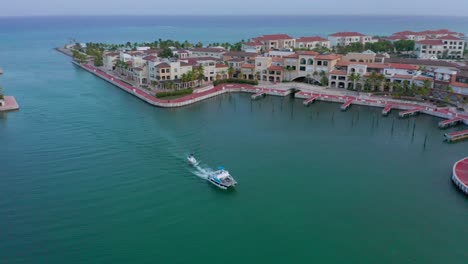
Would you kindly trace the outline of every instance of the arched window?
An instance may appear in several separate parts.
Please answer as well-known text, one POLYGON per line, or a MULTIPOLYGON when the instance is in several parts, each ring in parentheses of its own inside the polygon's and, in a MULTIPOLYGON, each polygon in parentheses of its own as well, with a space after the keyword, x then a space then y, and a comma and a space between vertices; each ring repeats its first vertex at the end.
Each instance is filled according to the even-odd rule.
POLYGON ((306 64, 306 59, 302 58, 300 61, 300 64, 306 64))
POLYGON ((313 65, 313 60, 312 59, 308 59, 308 65, 313 65))

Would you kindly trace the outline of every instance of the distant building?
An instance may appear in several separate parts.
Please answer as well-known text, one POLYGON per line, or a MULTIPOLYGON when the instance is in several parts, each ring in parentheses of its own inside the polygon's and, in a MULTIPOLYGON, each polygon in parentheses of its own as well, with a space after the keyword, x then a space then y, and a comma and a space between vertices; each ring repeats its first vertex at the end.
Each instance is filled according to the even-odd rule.
POLYGON ((263 35, 259 37, 254 38, 252 41, 254 43, 260 43, 261 45, 261 49, 264 51, 272 49, 294 48, 296 39, 286 34, 272 34, 270 35, 263 35))
POLYGON ((303 37, 296 39, 295 46, 295 48, 302 49, 307 49, 311 50, 311 49, 323 47, 328 48, 330 48, 330 41, 324 38, 316 36, 312 37, 303 37))
POLYGON ((415 45, 415 51, 418 58, 427 59, 433 57, 448 59, 458 59, 463 58, 463 56, 465 45, 465 40, 451 35, 443 36, 434 39, 429 39, 417 41, 415 45))
POLYGON ((331 46, 347 46, 353 43, 359 43, 363 44, 376 42, 375 38, 374 40, 372 36, 362 34, 358 32, 339 32, 329 35, 328 38, 331 46))

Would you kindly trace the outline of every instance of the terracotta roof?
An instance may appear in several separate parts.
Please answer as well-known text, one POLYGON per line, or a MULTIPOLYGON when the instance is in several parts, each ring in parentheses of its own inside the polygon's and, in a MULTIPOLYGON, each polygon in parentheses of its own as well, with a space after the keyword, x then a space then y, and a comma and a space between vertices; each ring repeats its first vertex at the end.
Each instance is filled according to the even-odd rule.
POLYGON ((200 52, 206 52, 217 53, 226 52, 226 50, 221 48, 192 48, 191 51, 200 52))
POLYGON ((267 68, 269 69, 267 70, 276 71, 283 71, 283 67, 279 66, 271 66, 267 68))
POLYGON ((347 72, 345 71, 337 70, 333 70, 328 74, 337 75, 342 75, 346 76, 347 74, 347 72))
POLYGON ((272 61, 275 62, 282 62, 283 60, 283 58, 277 57, 272 57, 272 61))
POLYGON ((397 32, 392 35, 415 35, 416 33, 417 32, 409 31, 400 31, 402 32, 397 32))
POLYGON ((297 51, 296 53, 299 55, 309 55, 314 56, 319 55, 319 53, 314 51, 297 51))
POLYGON ((254 69, 255 67, 255 65, 251 64, 244 64, 240 67, 245 68, 254 69))
POLYGON ((442 41, 440 40, 423 40, 416 42, 417 44, 428 45, 433 45, 435 46, 440 45, 444 45, 442 41))
POLYGON ((407 79, 409 80, 413 78, 413 75, 406 75, 400 74, 396 74, 394 75, 390 78, 397 79, 407 79))
POLYGON ((229 67, 227 65, 223 64, 216 64, 216 68, 222 68, 229 67))
POLYGON ((244 43, 244 45, 249 46, 262 46, 262 43, 256 40, 252 41, 244 43))
POLYGON ((300 56, 297 54, 293 54, 285 56, 282 58, 297 58, 300 56))
POLYGON ((392 63, 412 64, 417 65, 433 66, 446 67, 451 67, 456 68, 458 65, 454 63, 449 62, 440 60, 417 59, 399 58, 389 58, 385 59, 385 62, 392 63))
POLYGON ((193 62, 197 62, 196 63, 200 61, 222 61, 219 59, 214 57, 206 56, 204 57, 195 57, 187 58, 187 59, 189 63, 193 62))
POLYGON ((268 40, 272 41, 273 40, 290 39, 294 39, 294 38, 286 34, 271 34, 267 35, 263 35, 259 37, 257 37, 252 40, 256 41, 255 40, 261 41, 264 40, 268 40))
POLYGON ((298 42, 317 42, 317 41, 319 42, 328 41, 328 40, 319 36, 312 36, 310 37, 301 37, 295 41, 298 42))
POLYGON ((388 63, 388 68, 402 69, 407 70, 417 70, 419 67, 416 65, 409 64, 395 63, 388 63))
POLYGON ((403 35, 393 35, 388 37, 385 39, 392 40, 400 40, 407 39, 407 37, 403 35))
POLYGON ((244 62, 245 60, 241 58, 234 58, 226 61, 230 62, 244 62))
POLYGON ((433 80, 433 79, 429 77, 419 76, 415 76, 414 79, 417 80, 421 81, 428 80, 432 82, 433 80))
POLYGON ((135 67, 135 68, 132 69, 138 71, 143 71, 143 69, 139 67, 135 67))
POLYGON ((185 66, 192 66, 197 64, 195 63, 190 63, 182 61, 180 61, 180 66, 184 67, 185 66))
POLYGON ((235 51, 225 52, 224 56, 239 57, 254 57, 258 55, 259 54, 251 52, 235 51))
POLYGON ((344 37, 361 36, 365 36, 365 35, 358 32, 339 32, 335 33, 328 36, 337 37, 344 37))
POLYGON ((446 36, 442 36, 436 39, 443 40, 463 40, 460 38, 456 37, 452 35, 448 35, 446 36))
POLYGON ((153 55, 148 56, 144 57, 143 56, 143 60, 152 61, 153 62, 157 60, 157 57, 153 55))
POLYGON ((315 59, 322 60, 333 60, 341 58, 341 55, 333 54, 329 54, 327 55, 319 55, 315 57, 315 59))
POLYGON ((103 55, 106 56, 118 56, 121 54, 117 52, 110 52, 103 55))
POLYGON ((468 84, 467 83, 455 82, 451 82, 450 85, 453 86, 463 88, 468 88, 468 84))
POLYGON ((170 68, 170 65, 167 63, 161 63, 155 66, 157 68, 170 68))

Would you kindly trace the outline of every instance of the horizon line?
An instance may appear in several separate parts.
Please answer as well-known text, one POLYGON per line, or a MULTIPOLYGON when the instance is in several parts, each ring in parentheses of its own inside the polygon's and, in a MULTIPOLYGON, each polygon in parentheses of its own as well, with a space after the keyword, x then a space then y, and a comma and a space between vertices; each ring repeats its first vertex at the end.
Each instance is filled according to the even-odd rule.
POLYGON ((270 14, 205 14, 139 14, 73 14, 49 14, 21 15, 0 15, 0 18, 10 18, 33 17, 114 17, 118 16, 131 17, 157 17, 155 16, 172 17, 178 16, 195 17, 205 16, 208 17, 217 17, 221 16, 226 17, 238 17, 261 16, 298 16, 302 17, 309 16, 339 16, 348 17, 359 16, 380 17, 384 16, 403 17, 411 16, 412 17, 455 17, 468 18, 468 15, 458 15, 436 14, 423 15, 417 14, 412 15, 406 14, 370 14, 365 13, 361 14, 298 14, 277 14, 274 13, 270 14))

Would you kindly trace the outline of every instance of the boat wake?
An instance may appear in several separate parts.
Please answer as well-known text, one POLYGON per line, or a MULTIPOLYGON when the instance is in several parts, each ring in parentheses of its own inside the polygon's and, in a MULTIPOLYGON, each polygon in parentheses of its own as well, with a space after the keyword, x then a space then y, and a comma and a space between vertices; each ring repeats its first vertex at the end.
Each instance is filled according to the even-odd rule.
POLYGON ((198 165, 193 166, 191 170, 192 173, 197 176, 203 179, 207 180, 209 175, 213 173, 213 171, 211 168, 204 166, 199 165, 201 164, 196 164, 198 165))

